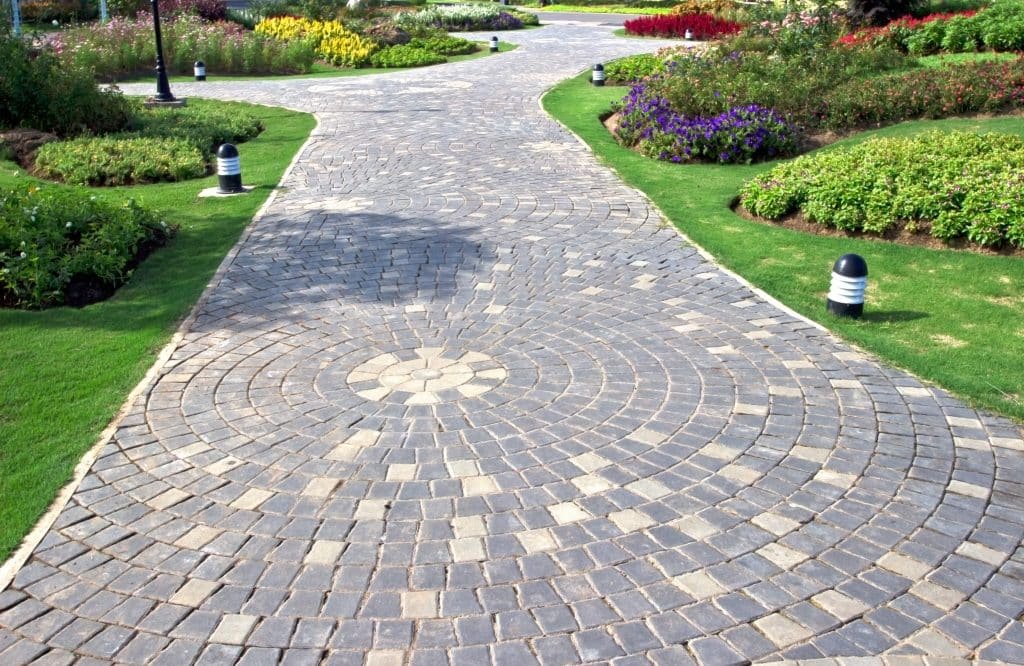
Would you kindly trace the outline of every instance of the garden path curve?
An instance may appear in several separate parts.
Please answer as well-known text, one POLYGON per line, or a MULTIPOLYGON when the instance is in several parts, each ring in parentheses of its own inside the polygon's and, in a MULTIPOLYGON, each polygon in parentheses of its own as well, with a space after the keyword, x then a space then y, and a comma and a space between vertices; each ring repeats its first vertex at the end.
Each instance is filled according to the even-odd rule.
POLYGON ((175 93, 279 104, 315 112, 320 122, 278 195, 239 247, 156 380, 135 403, 65 509, 0 600, 0 663, 137 663, 518 664, 713 664, 885 654, 885 664, 924 663, 920 654, 1024 662, 1024 442, 1019 429, 874 361, 762 298, 686 244, 639 193, 625 186, 539 108, 538 97, 550 85, 598 61, 648 48, 650 43, 613 38, 607 28, 559 25, 507 36, 522 47, 500 56, 382 77, 175 85, 175 93))

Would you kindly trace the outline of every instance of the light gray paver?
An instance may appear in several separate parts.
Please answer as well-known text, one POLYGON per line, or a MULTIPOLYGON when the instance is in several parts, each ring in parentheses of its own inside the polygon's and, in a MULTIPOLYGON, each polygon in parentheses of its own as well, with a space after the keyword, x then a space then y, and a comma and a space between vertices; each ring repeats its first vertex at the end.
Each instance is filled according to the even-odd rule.
POLYGON ((522 48, 497 57, 382 77, 180 85, 175 93, 278 104, 317 112, 319 124, 278 196, 252 229, 158 378, 132 409, 40 546, 0 600, 0 664, 73 658, 162 663, 498 664, 586 662, 704 664, 886 655, 873 663, 941 663, 937 658, 1024 661, 1024 511, 1024 442, 1016 425, 975 411, 902 372, 886 368, 760 298, 682 241, 639 194, 625 187, 537 107, 542 90, 592 63, 651 47, 595 27, 559 26, 508 36, 522 48))

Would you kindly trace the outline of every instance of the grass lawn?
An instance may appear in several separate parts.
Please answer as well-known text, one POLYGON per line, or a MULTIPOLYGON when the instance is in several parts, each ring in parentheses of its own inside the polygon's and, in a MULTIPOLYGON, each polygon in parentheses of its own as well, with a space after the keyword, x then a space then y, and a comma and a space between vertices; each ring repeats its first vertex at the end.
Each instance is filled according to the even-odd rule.
MULTIPOLYGON (((220 76, 215 73, 208 73, 207 81, 218 81, 282 79, 323 78, 345 77, 402 72, 423 68, 342 68, 318 62, 314 62, 311 72, 302 74, 282 75, 255 75, 251 76, 231 75, 220 76)), ((479 48, 475 53, 457 56, 448 56, 448 63, 442 63, 428 67, 437 67, 445 64, 471 60, 492 55, 489 50, 489 42, 478 42, 479 48)), ((118 81, 117 83, 125 83, 155 81, 155 74, 148 73, 118 81)), ((181 83, 194 82, 194 75, 169 75, 169 83, 181 83)), ((515 50, 519 45, 499 41, 499 53, 515 50)))
MULTIPOLYGON (((802 314, 825 325, 840 336, 925 379, 933 381, 974 404, 1024 421, 1024 259, 902 246, 881 241, 811 235, 742 219, 728 208, 743 181, 772 166, 675 165, 651 160, 618 145, 597 118, 629 90, 622 87, 592 87, 585 73, 552 89, 543 99, 544 108, 582 138, 631 185, 645 192, 683 233, 716 256, 721 263, 802 314), (869 284, 864 318, 856 321, 827 315, 824 303, 834 259, 849 251, 864 256, 869 266, 869 284)), ((909 122, 857 135, 834 146, 862 141, 871 136, 908 136, 935 128, 1003 132, 1024 135, 1024 117, 909 122)))
MULTIPOLYGON (((62 308, 31 312, 0 309, 0 561, 6 558, 49 505, 57 491, 69 480, 75 465, 96 440, 200 294, 221 260, 278 182, 285 169, 316 123, 311 115, 279 109, 239 104, 261 117, 267 128, 257 139, 240 145, 244 183, 256 186, 254 193, 239 197, 196 199, 198 191, 217 184, 217 176, 187 182, 94 190, 97 195, 119 200, 131 196, 162 212, 166 221, 182 227, 171 244, 150 256, 112 299, 80 309, 62 308)), ((11 162, 0 162, 0 187, 32 179, 11 162)), ((224 104, 191 98, 190 106, 224 104)))

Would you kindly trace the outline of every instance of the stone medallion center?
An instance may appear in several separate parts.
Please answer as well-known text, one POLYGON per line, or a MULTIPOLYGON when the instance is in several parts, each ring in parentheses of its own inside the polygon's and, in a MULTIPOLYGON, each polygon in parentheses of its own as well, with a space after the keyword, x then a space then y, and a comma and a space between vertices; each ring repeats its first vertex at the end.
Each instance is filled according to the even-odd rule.
POLYGON ((367 400, 397 402, 408 405, 431 405, 479 396, 495 388, 507 378, 507 370, 491 356, 477 352, 456 352, 439 348, 423 348, 415 350, 381 354, 361 364, 349 373, 347 381, 357 394, 367 400))

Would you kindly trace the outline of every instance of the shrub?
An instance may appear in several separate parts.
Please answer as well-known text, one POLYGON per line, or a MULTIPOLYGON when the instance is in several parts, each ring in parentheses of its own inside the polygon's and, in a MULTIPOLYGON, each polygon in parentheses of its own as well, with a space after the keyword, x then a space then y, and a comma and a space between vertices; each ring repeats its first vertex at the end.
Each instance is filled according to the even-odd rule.
POLYGON ((176 181, 203 176, 206 172, 206 160, 201 150, 188 140, 172 138, 106 136, 102 137, 87 137, 45 144, 39 149, 36 159, 36 169, 43 176, 81 185, 124 185, 165 181, 176 181))
POLYGON ((648 37, 683 38, 687 30, 691 31, 694 39, 703 40, 714 39, 718 37, 737 33, 742 29, 742 25, 734 22, 716 18, 709 14, 698 13, 696 14, 672 14, 666 15, 644 16, 625 21, 623 25, 627 34, 648 37))
POLYGON ((656 74, 666 72, 666 65, 664 59, 650 54, 640 54, 615 60, 605 65, 606 80, 613 85, 629 84, 637 82, 656 74))
POLYGON ((437 54, 447 56, 463 55, 474 53, 477 49, 477 45, 473 42, 462 38, 449 36, 441 36, 429 38, 414 38, 409 42, 409 46, 422 49, 437 54))
POLYGON ((65 136, 88 132, 100 133, 121 130, 128 122, 133 105, 116 91, 100 91, 91 72, 82 66, 62 64, 51 52, 31 54, 26 42, 10 36, 0 35, 0 127, 24 126, 65 136))
MULTIPOLYGON (((208 23, 195 16, 184 15, 164 22, 162 32, 165 61, 171 73, 191 74, 194 60, 203 60, 209 74, 288 74, 309 72, 315 57, 314 46, 302 41, 286 43, 246 31, 236 23, 208 23)), ((151 70, 155 57, 151 17, 141 13, 136 19, 117 18, 104 25, 91 25, 63 32, 56 38, 55 47, 65 62, 94 69, 98 76, 112 79, 151 70)))
POLYGON ((902 223, 910 231, 930 231, 932 236, 946 241, 964 238, 981 246, 1024 245, 1024 139, 1011 135, 932 132, 919 137, 874 139, 856 146, 809 155, 776 167, 742 186, 741 203, 753 214, 773 220, 801 209, 810 221, 844 230, 882 234, 902 223))
POLYGON ((800 146, 800 132, 772 110, 753 105, 733 108, 722 114, 711 118, 682 116, 674 112, 664 99, 652 98, 644 93, 644 84, 634 87, 623 106, 618 135, 627 145, 634 145, 645 155, 672 162, 707 161, 726 163, 750 163, 758 160, 771 159, 795 153, 800 146))
POLYGON ((448 60, 442 55, 408 45, 393 45, 380 50, 371 57, 371 66, 382 68, 417 67, 443 63, 448 60))
POLYGON ((56 187, 38 188, 34 186, 15 190, 0 189, 0 304, 13 307, 40 308, 65 302, 68 290, 76 284, 92 284, 113 289, 127 280, 140 251, 164 244, 175 232, 150 212, 130 200, 118 204, 106 203, 77 190, 56 187))
POLYGON ((468 4, 464 5, 436 5, 423 10, 398 14, 395 18, 396 24, 404 29, 412 30, 418 27, 434 27, 452 31, 489 30, 499 30, 518 29, 523 27, 523 20, 507 11, 491 5, 468 4))
POLYGON ((1004 0, 994 3, 975 17, 975 21, 978 25, 982 42, 989 48, 999 51, 1014 51, 1024 49, 1024 3, 1019 0, 1004 0))

